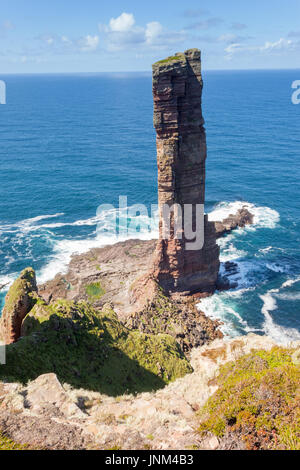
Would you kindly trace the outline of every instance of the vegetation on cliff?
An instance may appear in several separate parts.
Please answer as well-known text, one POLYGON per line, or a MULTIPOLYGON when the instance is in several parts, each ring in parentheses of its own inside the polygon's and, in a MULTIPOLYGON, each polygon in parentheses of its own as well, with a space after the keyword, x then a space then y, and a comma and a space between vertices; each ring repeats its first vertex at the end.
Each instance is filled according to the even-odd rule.
POLYGON ((0 321, 0 339, 3 339, 6 344, 14 342, 19 338, 20 334, 21 323, 26 315, 32 308, 36 301, 37 295, 37 291, 35 271, 31 268, 25 268, 11 286, 5 299, 5 304, 0 321))
POLYGON ((27 450, 28 448, 28 446, 16 443, 4 435, 0 432, 0 451, 7 450, 27 450))
POLYGON ((66 382, 76 387, 82 387, 115 396, 126 392, 131 393, 154 390, 162 387, 169 382, 190 372, 192 369, 176 341, 170 336, 165 334, 151 335, 128 329, 119 322, 115 313, 108 305, 101 311, 97 311, 89 304, 84 302, 76 303, 64 300, 57 301, 49 305, 39 300, 25 319, 22 326, 22 338, 16 343, 8 346, 6 352, 6 365, 0 366, 0 378, 25 383, 45 373, 55 372, 61 382, 66 382))
POLYGON ((204 435, 208 432, 212 432, 221 439, 229 439, 233 441, 242 441, 247 449, 279 449, 300 450, 300 361, 296 351, 275 347, 270 351, 255 351, 221 367, 220 372, 215 381, 219 388, 208 401, 200 413, 201 421, 199 432, 204 435))
POLYGON ((184 298, 172 299, 166 295, 158 285, 155 296, 147 304, 142 311, 136 313, 129 317, 126 324, 132 328, 139 329, 141 332, 154 334, 163 333, 173 336, 180 345, 182 350, 187 354, 193 347, 197 347, 210 342, 214 339, 222 337, 222 333, 218 329, 218 323, 209 319, 196 308, 193 301, 184 298))

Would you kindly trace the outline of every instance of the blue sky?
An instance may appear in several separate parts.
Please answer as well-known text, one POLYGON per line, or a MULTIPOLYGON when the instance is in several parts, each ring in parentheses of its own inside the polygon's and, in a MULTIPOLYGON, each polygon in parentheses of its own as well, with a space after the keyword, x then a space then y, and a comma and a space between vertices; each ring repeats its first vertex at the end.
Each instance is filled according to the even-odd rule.
POLYGON ((206 1, 184 0, 121 1, 81 0, 0 0, 0 73, 96 72, 117 71, 150 71, 152 62, 193 46, 202 49, 203 68, 212 69, 300 68, 300 0, 212 0, 206 1))

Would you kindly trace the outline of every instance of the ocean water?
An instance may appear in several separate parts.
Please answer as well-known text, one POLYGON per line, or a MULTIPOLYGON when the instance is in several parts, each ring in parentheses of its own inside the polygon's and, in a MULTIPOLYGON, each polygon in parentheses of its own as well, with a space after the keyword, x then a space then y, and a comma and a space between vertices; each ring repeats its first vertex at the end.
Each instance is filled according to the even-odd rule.
MULTIPOLYGON (((151 78, 149 74, 0 76, 7 84, 7 104, 0 107, 0 286, 5 285, 0 292, 0 308, 9 285, 22 269, 29 265, 36 268, 39 282, 52 278, 56 273, 65 269, 72 254, 86 251, 92 247, 116 242, 116 238, 111 231, 111 210, 97 212, 98 206, 104 203, 117 206, 119 195, 126 195, 128 207, 140 202, 149 207, 157 202, 155 134, 152 123, 152 101, 151 78)), ((267 333, 283 343, 300 338, 300 200, 299 192, 300 162, 300 107, 291 103, 291 83, 300 77, 300 71, 282 71, 204 72, 203 110, 206 123, 208 147, 206 194, 206 210, 211 220, 219 220, 246 203, 255 216, 255 225, 237 231, 220 240, 222 269, 226 260, 236 261, 239 270, 235 277, 238 285, 234 290, 218 293, 201 301, 200 306, 209 316, 223 320, 222 330, 231 337, 250 332, 267 333)), ((157 237, 157 221, 142 214, 135 220, 140 226, 139 236, 144 239, 157 237)))

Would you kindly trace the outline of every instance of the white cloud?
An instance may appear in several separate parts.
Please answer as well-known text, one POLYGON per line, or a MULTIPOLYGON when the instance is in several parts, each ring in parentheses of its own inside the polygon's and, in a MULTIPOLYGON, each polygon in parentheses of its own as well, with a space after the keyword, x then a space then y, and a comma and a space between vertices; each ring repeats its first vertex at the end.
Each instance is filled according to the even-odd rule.
POLYGON ((39 39, 45 43, 49 45, 53 45, 55 41, 55 40, 54 36, 47 34, 46 35, 42 35, 37 39, 39 39))
POLYGON ((146 25, 145 35, 146 41, 148 44, 152 44, 162 33, 163 32, 163 28, 161 24, 159 22, 153 21, 155 22, 151 22, 146 25))
POLYGON ((231 55, 234 54, 234 53, 244 49, 246 47, 241 44, 237 43, 232 43, 234 44, 230 44, 227 48, 226 46, 225 51, 226 53, 231 55))
POLYGON ((186 37, 186 32, 181 32, 165 31, 162 25, 156 21, 149 22, 144 26, 138 26, 132 13, 123 12, 116 18, 111 18, 108 25, 99 24, 99 31, 103 34, 108 50, 113 51, 138 47, 142 48, 155 49, 167 48, 169 45, 182 42, 186 37))
POLYGON ((299 43, 295 42, 295 41, 283 38, 278 39, 280 40, 274 42, 266 41, 264 45, 253 45, 253 46, 245 44, 241 44, 240 42, 235 42, 226 47, 225 50, 228 59, 232 58, 234 54, 247 52, 250 53, 254 53, 269 54, 281 52, 291 50, 289 51, 295 50, 299 47, 299 43))
POLYGON ((123 12, 119 17, 110 19, 109 26, 111 31, 119 32, 123 32, 130 31, 136 22, 132 13, 129 13, 123 12))
POLYGON ((271 51, 278 50, 289 49, 293 48, 295 44, 294 43, 292 40, 288 40, 284 38, 280 38, 278 41, 271 43, 273 42, 267 42, 259 49, 262 51, 271 51))
POLYGON ((234 34, 232 34, 228 33, 230 34, 225 34, 220 36, 218 39, 218 41, 227 43, 232 44, 236 43, 237 41, 237 36, 234 34))
POLYGON ((61 40, 64 44, 69 45, 73 44, 72 43, 72 39, 71 41, 67 36, 63 35, 62 37, 61 35, 61 40))
POLYGON ((96 34, 95 36, 88 35, 83 38, 79 40, 79 46, 81 51, 89 52, 90 51, 94 51, 98 48, 99 42, 99 38, 96 34))

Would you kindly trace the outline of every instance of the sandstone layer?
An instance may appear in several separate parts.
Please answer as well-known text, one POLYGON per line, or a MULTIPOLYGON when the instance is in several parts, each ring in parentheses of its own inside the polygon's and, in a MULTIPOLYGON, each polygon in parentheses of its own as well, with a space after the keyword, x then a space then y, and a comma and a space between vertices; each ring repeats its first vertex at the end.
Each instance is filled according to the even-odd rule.
POLYGON ((219 249, 216 243, 215 225, 204 218, 204 245, 201 249, 191 250, 187 249, 186 243, 188 239, 185 225, 179 239, 175 226, 174 216, 170 224, 170 235, 167 239, 164 234, 165 224, 163 213, 164 206, 172 207, 175 203, 181 207, 183 221, 187 210, 186 205, 192 206, 191 228, 196 230, 196 208, 204 205, 205 193, 205 178, 206 138, 201 106, 202 84, 200 50, 192 49, 155 63, 153 67, 154 126, 157 134, 158 196, 160 219, 160 233, 153 264, 152 275, 167 292, 196 292, 211 293, 215 290, 219 267, 219 249))

